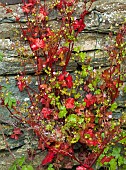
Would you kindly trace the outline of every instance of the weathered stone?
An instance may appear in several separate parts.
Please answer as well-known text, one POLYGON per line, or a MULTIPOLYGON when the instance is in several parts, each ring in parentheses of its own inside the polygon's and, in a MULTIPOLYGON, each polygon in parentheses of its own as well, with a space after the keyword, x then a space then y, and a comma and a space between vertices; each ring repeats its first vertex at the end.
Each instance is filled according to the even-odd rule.
POLYGON ((22 3, 22 0, 0 0, 1 3, 7 4, 11 4, 22 3))
MULTIPOLYGON (((87 16, 85 20, 86 25, 86 29, 85 30, 99 31, 104 33, 109 31, 114 30, 114 31, 118 29, 119 25, 123 23, 126 17, 126 4, 125 0, 121 0, 119 3, 118 0, 109 0, 111 1, 105 0, 99 0, 94 2, 90 10, 91 13, 88 15, 87 16)), ((12 14, 6 14, 5 10, 2 9, 4 8, 0 8, 0 23, 9 22, 14 22, 14 17, 12 17, 12 14)), ((53 24, 55 28, 58 27, 59 23, 58 18, 60 19, 60 17, 56 11, 52 12, 54 13, 50 13, 49 18, 50 22, 48 23, 53 26, 53 24), (57 22, 55 21, 56 19, 57 21, 57 22)), ((21 9, 19 5, 11 5, 10 7, 19 15, 23 17, 24 16, 21 9)), ((82 12, 83 8, 83 4, 81 1, 76 8, 75 17, 79 17, 79 14, 82 12)), ((4 30, 6 28, 5 26, 4 30)), ((13 37, 12 35, 11 37, 13 37)))
MULTIPOLYGON (((24 145, 24 137, 20 137, 20 140, 10 139, 12 138, 6 138, 6 143, 7 141, 8 147, 12 150, 18 148, 24 145)), ((4 150, 8 150, 4 140, 2 140, 4 139, 0 137, 0 151, 4 150)))
MULTIPOLYGON (((106 38, 108 37, 108 32, 112 31, 116 32, 120 26, 124 21, 126 17, 126 0, 95 0, 95 1, 90 9, 90 13, 86 16, 85 20, 86 28, 79 36, 75 46, 79 46, 82 48, 79 50, 86 52, 86 56, 91 56, 93 59, 91 65, 92 66, 97 69, 99 66, 103 69, 109 66, 108 56, 104 51, 104 47, 110 43, 106 38)), ((23 69, 23 65, 21 65, 20 55, 17 52, 14 44, 16 44, 16 47, 19 48, 20 34, 19 24, 16 23, 14 18, 11 13, 6 13, 5 9, 0 6, 0 52, 4 54, 3 60, 0 64, 0 72, 1 78, 0 85, 5 85, 5 77, 10 80, 10 91, 12 91, 13 96, 23 104, 28 97, 25 91, 21 92, 20 93, 16 85, 15 76, 23 69)), ((16 126, 16 122, 8 115, 10 115, 8 111, 5 107, 0 106, 0 124, 2 124, 3 130, 7 138, 8 143, 16 157, 20 157, 22 154, 26 154, 27 149, 34 146, 37 151, 37 140, 29 139, 30 136, 26 133, 17 141, 9 138, 12 132, 13 127, 16 126)), ((10 164, 12 164, 13 160, 10 155, 3 140, 2 134, 0 130, 0 169, 5 170, 9 169, 10 164)), ((26 19, 19 4, 14 3, 21 3, 21 0, 0 0, 0 2, 7 3, 10 8, 21 17, 21 21, 23 26, 25 25, 26 19)), ((118 119, 123 112, 126 113, 126 95, 121 91, 119 96, 116 102, 120 105, 113 114, 113 118, 118 119)), ((49 19, 48 23, 51 28, 55 29, 60 26, 60 21, 61 17, 56 10, 49 13, 49 19)), ((31 63, 32 58, 30 58, 29 61, 25 62, 26 68, 26 73, 34 75, 34 71, 33 66, 31 63)), ((72 62, 68 65, 67 70, 73 73, 77 68, 78 64, 82 65, 76 59, 76 62, 72 62)), ((82 10, 83 6, 83 2, 81 0, 78 5, 75 9, 76 11, 74 17, 78 18, 82 10)), ((38 166, 46 152, 37 155, 37 162, 35 159, 34 163, 38 166)), ((36 80, 34 76, 32 76, 34 81, 32 82, 31 86, 35 88, 36 80)), ((122 69, 126 70, 126 65, 125 60, 122 65, 122 69)), ((48 4, 53 2, 50 0, 48 0, 48 4)), ((27 48, 27 44, 23 44, 23 46, 27 48)), ((31 50, 27 53, 31 55, 31 50)), ((89 7, 90 3, 88 3, 87 8, 89 7)))

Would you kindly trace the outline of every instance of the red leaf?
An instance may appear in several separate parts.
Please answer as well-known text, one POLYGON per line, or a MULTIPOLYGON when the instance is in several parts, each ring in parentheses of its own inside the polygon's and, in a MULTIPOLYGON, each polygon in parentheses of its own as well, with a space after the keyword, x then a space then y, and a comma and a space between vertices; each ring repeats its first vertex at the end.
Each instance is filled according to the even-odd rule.
POLYGON ((73 84, 72 80, 72 76, 69 74, 66 78, 67 87, 70 88, 72 88, 73 84))
POLYGON ((43 67, 43 62, 42 58, 39 58, 38 61, 38 71, 41 71, 43 67))
POLYGON ((58 76, 58 80, 61 81, 63 81, 65 77, 67 74, 67 72, 66 72, 64 73, 63 73, 58 76))
POLYGON ((123 35, 120 33, 118 33, 116 37, 116 41, 118 45, 121 45, 123 42, 123 35))
POLYGON ((81 18, 79 21, 77 20, 74 21, 73 25, 73 29, 79 31, 77 32, 82 32, 80 31, 84 30, 85 26, 86 26, 81 18))
POLYGON ((13 133, 18 135, 22 134, 20 128, 14 128, 13 133))
POLYGON ((52 110, 48 108, 46 108, 44 107, 41 112, 43 114, 44 118, 47 118, 48 120, 48 116, 52 113, 52 110))
POLYGON ((84 98, 84 102, 86 102, 86 107, 90 107, 90 105, 94 104, 96 101, 96 97, 89 93, 88 95, 87 93, 85 100, 84 98))
POLYGON ((13 133, 13 135, 12 133, 10 137, 13 139, 18 140, 20 134, 22 134, 20 128, 14 128, 13 133))
POLYGON ((86 170, 88 169, 82 166, 79 166, 75 169, 78 170, 86 170))
POLYGON ((44 48, 45 46, 45 44, 44 40, 38 38, 34 39, 32 38, 30 39, 29 37, 29 41, 31 41, 31 45, 30 45, 32 50, 35 51, 39 49, 40 48, 44 48))
POLYGON ((13 139, 18 140, 19 139, 18 135, 12 134, 10 137, 13 139))
POLYGON ((23 91, 25 84, 24 82, 20 81, 18 83, 18 87, 20 91, 23 91))
POLYGON ((18 76, 18 83, 17 84, 20 91, 23 91, 26 85, 25 81, 23 77, 24 76, 20 76, 19 78, 18 76))
POLYGON ((42 165, 45 165, 51 162, 52 162, 53 159, 55 155, 54 152, 51 151, 50 150, 44 159, 43 158, 42 165))
POLYGON ((41 7, 39 12, 40 12, 38 17, 40 20, 44 20, 46 18, 47 14, 47 13, 44 8, 43 6, 41 7))
POLYGON ((103 164, 106 162, 110 162, 111 160, 111 159, 115 158, 112 156, 108 156, 110 157, 104 156, 101 161, 102 165, 103 164))
POLYGON ((74 108, 74 101, 75 103, 74 98, 69 98, 67 99, 66 100, 66 104, 65 105, 67 109, 71 109, 74 108))
POLYGON ((34 5, 37 1, 38 0, 28 0, 28 3, 30 3, 34 5))
POLYGON ((95 170, 92 168, 86 168, 82 166, 79 166, 75 169, 78 170, 95 170))

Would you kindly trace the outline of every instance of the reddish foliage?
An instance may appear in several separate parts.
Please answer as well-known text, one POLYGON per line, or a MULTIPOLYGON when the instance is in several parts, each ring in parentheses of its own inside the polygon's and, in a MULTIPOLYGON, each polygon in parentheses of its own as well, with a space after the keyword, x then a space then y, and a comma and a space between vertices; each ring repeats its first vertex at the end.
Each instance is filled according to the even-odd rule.
POLYGON ((20 135, 22 134, 20 128, 14 128, 13 133, 13 135, 12 133, 10 137, 16 140, 18 140, 20 135))
POLYGON ((58 77, 59 82, 63 85, 61 86, 67 86, 68 88, 72 88, 73 84, 73 80, 71 75, 67 72, 63 72, 65 73, 60 74, 58 77))
POLYGON ((70 98, 66 99, 66 104, 65 105, 67 109, 73 109, 74 107, 74 102, 75 102, 74 98, 70 98))
POLYGON ((106 162, 110 162, 112 158, 113 159, 115 157, 111 156, 104 156, 101 161, 102 165, 103 164, 106 162))
MULTIPOLYGON (((104 70, 100 73, 90 66, 91 59, 86 58, 80 70, 76 70, 73 77, 69 72, 68 64, 72 60, 82 62, 83 54, 78 51, 74 55, 73 53, 78 34, 87 26, 84 24, 85 17, 88 13, 90 6, 94 0, 87 1, 85 0, 83 4, 83 10, 78 19, 72 17, 76 6, 79 1, 77 0, 60 0, 48 6, 45 0, 43 6, 39 0, 28 0, 27 3, 23 1, 24 3, 22 7, 24 13, 27 19, 26 27, 24 29, 24 23, 20 25, 22 33, 21 40, 24 39, 31 49, 32 57, 22 57, 22 64, 24 68, 17 80, 18 80, 17 85, 20 91, 26 90, 27 93, 30 100, 27 108, 25 108, 26 113, 16 106, 11 108, 14 112, 11 111, 8 106, 12 104, 14 100, 11 101, 9 97, 0 99, 0 104, 3 105, 6 103, 5 107, 10 111, 11 115, 18 119, 23 124, 27 124, 28 127, 34 131, 38 140, 38 148, 43 150, 48 148, 49 152, 42 162, 43 166, 55 160, 55 165, 58 169, 62 160, 65 162, 66 167, 70 167, 73 160, 77 161, 79 165, 76 170, 93 170, 91 167, 95 164, 99 156, 103 152, 103 148, 115 138, 116 133, 121 131, 120 128, 122 122, 120 121, 118 126, 111 123, 112 118, 111 105, 115 101, 119 94, 119 89, 123 84, 120 64, 123 60, 123 48, 122 44, 124 40, 124 36, 126 29, 124 25, 117 34, 115 44, 107 48, 108 53, 109 55, 110 67, 104 70), (30 80, 27 77, 26 60, 30 60, 27 62, 33 65, 37 86, 33 87, 30 80), (49 14, 53 12, 59 13, 57 19, 60 27, 56 30, 48 25, 47 21, 51 19, 49 14), (80 158, 79 154, 75 154, 76 145, 80 144, 81 148, 78 147, 77 151, 81 152, 84 156, 80 158), (63 158, 69 157, 68 161, 63 158), (94 89, 89 88, 89 84, 94 89)), ((15 128, 10 138, 18 139, 21 134, 20 128, 15 128)), ((101 161, 102 165, 105 162, 109 162, 113 157, 105 157, 101 161)), ((24 46, 24 52, 21 56, 26 52, 26 56, 29 56, 29 52, 24 46)), ((20 18, 16 16, 15 18, 18 23, 20 22, 20 18)), ((9 13, 12 11, 8 8, 5 12, 9 13)), ((2 90, 3 86, 0 86, 0 90, 2 90)), ((29 154, 32 157, 31 151, 29 154)), ((2 93, 3 96, 6 95, 2 93)))
POLYGON ((26 86, 26 83, 23 76, 21 76, 17 78, 18 82, 17 84, 20 91, 23 91, 26 86))
POLYGON ((82 166, 79 166, 75 169, 78 170, 86 170, 88 169, 82 166))
POLYGON ((74 21, 73 25, 73 29, 77 31, 77 32, 81 32, 83 30, 85 30, 83 29, 87 26, 84 24, 84 22, 81 18, 78 22, 78 20, 74 21))
POLYGON ((87 93, 85 100, 84 98, 84 102, 86 102, 86 107, 90 107, 92 105, 96 102, 96 97, 94 96, 90 93, 88 95, 87 93))
POLYGON ((50 150, 44 159, 43 158, 42 165, 45 165, 51 162, 53 161, 51 160, 53 160, 55 155, 54 152, 51 151, 50 150))
POLYGON ((29 38, 31 49, 34 51, 36 51, 41 48, 42 50, 45 46, 45 44, 44 40, 38 38, 32 39, 34 38, 29 38))
POLYGON ((52 110, 48 108, 46 108, 44 107, 41 112, 41 114, 42 114, 44 118, 48 119, 52 112, 52 110))

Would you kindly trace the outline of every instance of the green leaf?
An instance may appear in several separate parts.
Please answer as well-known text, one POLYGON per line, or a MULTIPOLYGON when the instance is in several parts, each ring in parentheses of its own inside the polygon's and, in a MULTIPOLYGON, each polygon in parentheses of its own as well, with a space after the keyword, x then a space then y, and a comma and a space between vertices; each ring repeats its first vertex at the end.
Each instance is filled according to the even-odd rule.
POLYGON ((20 170, 28 170, 26 165, 22 166, 22 169, 20 170))
POLYGON ((53 164, 49 164, 48 169, 46 170, 56 170, 53 168, 53 164))
POLYGON ((102 138, 105 138, 105 134, 103 133, 101 134, 102 138))
POLYGON ((80 49, 80 47, 74 47, 74 51, 78 53, 79 53, 80 49))
POLYGON ((124 157, 120 156, 118 159, 118 165, 120 166, 124 164, 124 157))
POLYGON ((107 153, 109 149, 109 147, 107 147, 104 149, 104 153, 107 153))
POLYGON ((16 164, 15 163, 12 165, 11 166, 9 169, 10 170, 17 170, 16 164))
POLYGON ((95 94, 98 94, 98 96, 101 92, 100 88, 99 90, 98 88, 95 92, 95 94))
POLYGON ((82 65, 82 69, 81 73, 82 77, 86 77, 88 75, 87 68, 86 67, 82 65))
POLYGON ((32 166, 30 165, 26 165, 22 166, 22 169, 20 170, 34 170, 32 166))
POLYGON ((74 114, 72 114, 67 117, 67 122, 71 124, 76 124, 77 122, 77 118, 78 116, 74 114))
POLYGON ((94 91, 94 88, 92 84, 91 83, 87 86, 89 87, 91 91, 94 91))
POLYGON ((4 104, 7 105, 9 100, 9 97, 7 96, 4 101, 4 104))
POLYGON ((31 165, 27 165, 27 170, 34 170, 32 166, 31 165))
POLYGON ((125 138, 121 140, 120 139, 119 143, 126 144, 126 138, 125 138))
POLYGON ((8 104, 8 105, 11 109, 12 105, 12 101, 13 100, 9 99, 8 104))
POLYGON ((4 54, 0 52, 0 61, 2 61, 3 60, 4 54))
POLYGON ((78 117, 78 122, 77 120, 78 124, 82 124, 84 122, 84 118, 80 117, 78 117))
POLYGON ((110 165, 110 170, 116 170, 117 166, 117 163, 115 159, 111 159, 110 163, 109 161, 110 165))
POLYGON ((80 137, 80 136, 77 132, 72 139, 71 142, 72 143, 77 143, 79 141, 80 137))
POLYGON ((59 116, 58 114, 59 118, 62 118, 66 116, 67 112, 66 107, 64 106, 60 106, 59 110, 60 108, 59 116))
POLYGON ((112 156, 116 157, 114 158, 119 158, 120 156, 121 148, 119 147, 114 147, 112 152, 112 156))
POLYGON ((116 102, 115 102, 111 105, 110 110, 112 111, 116 111, 114 110, 118 107, 116 102))
POLYGON ((93 70, 93 66, 92 68, 89 64, 88 69, 89 71, 93 70))
POLYGON ((80 52, 79 55, 81 59, 81 62, 84 62, 85 61, 86 53, 82 52, 80 52))
POLYGON ((126 84, 123 89, 124 93, 126 93, 126 84))
POLYGON ((74 95, 75 99, 81 98, 79 97, 81 96, 80 93, 78 93, 74 95))
POLYGON ((63 44, 66 48, 67 47, 69 46, 69 42, 67 42, 63 44))
POLYGON ((25 156, 21 156, 23 157, 17 159, 16 161, 17 165, 22 166, 25 161, 25 156))

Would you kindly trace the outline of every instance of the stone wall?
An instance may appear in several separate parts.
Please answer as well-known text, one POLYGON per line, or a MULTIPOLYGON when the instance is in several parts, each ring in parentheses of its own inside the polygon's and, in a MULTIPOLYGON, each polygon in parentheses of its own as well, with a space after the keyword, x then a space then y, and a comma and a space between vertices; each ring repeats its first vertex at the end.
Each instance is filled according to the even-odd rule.
MULTIPOLYGON (((81 46, 80 50, 86 52, 87 55, 93 57, 92 65, 98 68, 99 66, 102 68, 109 66, 109 62, 107 62, 107 57, 104 51, 105 46, 109 45, 109 41, 106 40, 110 31, 116 32, 121 25, 124 21, 126 17, 126 0, 96 0, 93 4, 90 10, 91 13, 87 16, 85 21, 86 29, 79 35, 78 42, 75 44, 81 46)), ((0 7, 0 53, 4 54, 3 60, 0 63, 0 84, 5 83, 5 79, 9 79, 11 83, 11 89, 14 95, 22 101, 27 96, 23 93, 18 94, 18 90, 15 84, 15 76, 19 71, 23 69, 21 65, 20 60, 17 54, 15 49, 10 48, 13 44, 19 42, 19 37, 14 35, 18 34, 15 29, 15 27, 18 31, 19 27, 17 23, 16 25, 14 18, 10 14, 6 14, 5 10, 0 7)), ((10 121, 9 114, 6 109, 0 107, 0 122, 7 137, 11 130, 9 123, 10 121)), ((7 139, 10 144, 14 143, 13 144, 11 149, 18 153, 22 147, 25 151, 27 147, 26 136, 24 136, 18 141, 10 140, 8 137, 7 139)), ((0 166, 2 170, 7 169, 6 164, 4 160, 6 155, 6 146, 2 140, 1 131, 0 133, 0 166)), ((21 18, 22 24, 25 20, 19 5, 20 1, 21 0, 6 0, 9 6, 16 11, 22 16, 21 18)), ((118 99, 119 106, 116 112, 116 118, 122 111, 126 113, 126 97, 121 93, 118 99)), ((56 19, 58 14, 54 12, 50 14, 50 19, 49 24, 53 27, 58 27, 58 22, 56 19)), ((77 62, 70 64, 67 69, 70 71, 75 71, 77 68, 77 62)), ((27 62, 26 67, 27 74, 32 74, 33 70, 29 62, 28 64, 27 62)), ((77 7, 76 17, 77 17, 81 11, 82 3, 81 0, 77 7)), ((123 66, 126 71, 126 61, 123 66)), ((0 0, 0 2, 6 2, 4 1, 0 0)))

